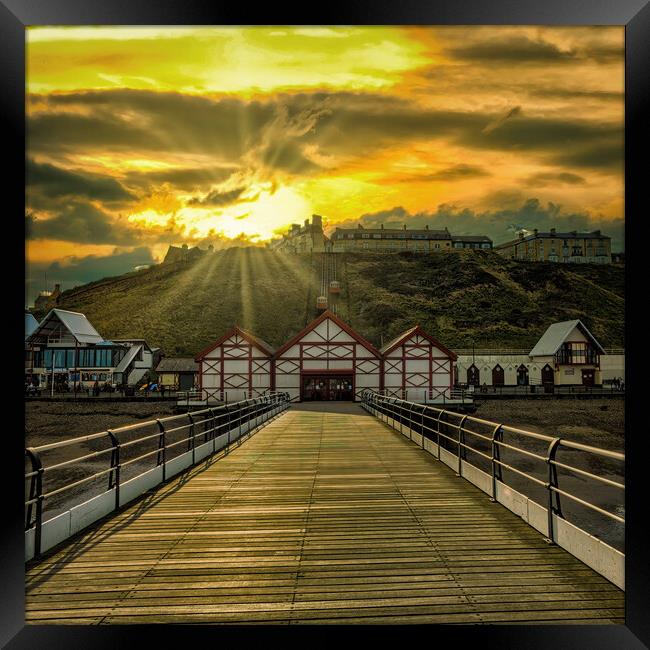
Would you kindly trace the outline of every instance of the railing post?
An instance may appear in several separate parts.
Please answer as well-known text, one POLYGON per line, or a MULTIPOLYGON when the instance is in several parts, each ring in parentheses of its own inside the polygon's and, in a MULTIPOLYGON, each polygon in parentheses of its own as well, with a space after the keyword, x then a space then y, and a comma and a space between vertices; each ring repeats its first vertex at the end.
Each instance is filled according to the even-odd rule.
MULTIPOLYGON (((35 527, 34 540, 34 555, 39 556, 41 552, 42 522, 43 512, 43 476, 44 470, 40 456, 36 451, 31 448, 27 448, 26 452, 30 459, 32 468, 32 472, 37 472, 30 482, 30 493, 29 500, 36 498, 36 507, 34 527, 35 527)), ((30 503, 28 507, 27 522, 26 530, 31 526, 31 522, 32 504, 30 503)))
POLYGON ((189 443, 188 452, 191 448, 192 454, 192 464, 196 463, 195 462, 195 422, 192 414, 188 412, 187 415, 190 424, 188 436, 188 445, 189 443))
POLYGON ((421 437, 422 449, 425 449, 425 435, 424 433, 425 429, 424 424, 424 416, 426 408, 426 405, 422 405, 421 420, 421 437))
POLYGON ((208 412, 210 420, 210 423, 207 428, 204 432, 205 434, 205 438, 202 442, 207 442, 212 439, 214 439, 214 424, 215 426, 214 417, 214 411, 210 408, 208 408, 208 412))
POLYGON ((109 490, 115 487, 115 510, 119 509, 120 505, 120 447, 119 440, 111 430, 107 430, 107 434, 111 441, 113 448, 111 455, 111 467, 113 471, 109 472, 109 490), (114 484, 113 481, 113 475, 114 477, 114 484))
POLYGON ((158 418, 156 422, 159 428, 160 433, 158 446, 159 452, 157 458, 157 466, 162 465, 162 482, 165 482, 166 478, 166 431, 163 423, 158 418))
POLYGON ((224 405, 227 420, 226 424, 227 430, 227 438, 226 453, 228 453, 231 441, 231 430, 230 423, 231 425, 230 410, 228 405, 226 401, 225 407, 224 405))
MULTIPOLYGON (((553 464, 561 438, 554 438, 550 443, 547 452, 546 461, 548 468, 548 482, 546 485, 548 496, 547 504, 548 512, 548 534, 547 543, 555 544, 555 538, 553 524, 553 515, 554 511, 553 502, 553 492, 552 487, 558 488, 557 470, 553 464)), ((561 516, 559 496, 556 492, 557 512, 561 516)))
POLYGON ((441 417, 447 412, 443 409, 442 409, 439 414, 437 420, 436 432, 437 436, 437 459, 440 460, 440 433, 441 417))
POLYGON ((458 427, 457 455, 458 466, 457 473, 458 476, 462 477, 462 455, 464 440, 465 442, 463 427, 464 423, 468 416, 464 415, 462 418, 458 427))
POLYGON ((499 423, 492 432, 491 453, 492 494, 490 501, 495 502, 497 501, 497 470, 501 477, 501 466, 496 462, 500 460, 500 450, 497 441, 502 441, 503 425, 499 423))
POLYGON ((205 443, 212 439, 213 443, 213 454, 216 449, 215 435, 216 423, 216 417, 213 410, 210 406, 208 409, 209 414, 210 424, 208 428, 210 433, 206 432, 205 443))

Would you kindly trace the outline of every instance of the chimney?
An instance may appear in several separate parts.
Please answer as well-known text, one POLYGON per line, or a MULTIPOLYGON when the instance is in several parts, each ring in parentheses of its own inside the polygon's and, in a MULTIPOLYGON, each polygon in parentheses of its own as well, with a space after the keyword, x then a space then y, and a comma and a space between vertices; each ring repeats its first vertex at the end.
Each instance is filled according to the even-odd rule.
POLYGON ((555 228, 551 228, 550 231, 551 236, 555 237, 556 235, 556 230, 555 228))
POLYGON ((533 232, 534 232, 534 233, 535 238, 538 234, 538 229, 535 228, 533 232))
POLYGON ((309 219, 307 219, 309 218, 305 219, 304 224, 305 227, 309 226, 309 219))
POLYGON ((406 224, 404 224, 403 227, 404 230, 408 229, 407 228, 406 224))
POLYGON ((429 224, 425 225, 425 230, 429 231, 427 230, 429 230, 429 225, 427 225, 429 224))
POLYGON ((56 283, 58 284, 55 284, 54 290, 55 294, 56 292, 60 292, 60 284, 56 283))
POLYGON ((524 239, 524 235, 523 231, 521 231, 518 233, 519 239, 523 240, 524 239))
POLYGON ((363 229, 362 223, 361 225, 359 222, 358 227, 358 229, 363 229))
POLYGON ((322 216, 313 213, 312 218, 312 225, 318 229, 322 229, 322 216))
POLYGON ((185 242, 182 246, 183 251, 184 250, 187 250, 188 248, 188 246, 185 242))
POLYGON ((383 222, 380 226, 380 229, 383 230, 384 228, 384 226, 383 222))
POLYGON ((601 230, 598 230, 594 231, 594 234, 597 236, 601 236, 601 230))

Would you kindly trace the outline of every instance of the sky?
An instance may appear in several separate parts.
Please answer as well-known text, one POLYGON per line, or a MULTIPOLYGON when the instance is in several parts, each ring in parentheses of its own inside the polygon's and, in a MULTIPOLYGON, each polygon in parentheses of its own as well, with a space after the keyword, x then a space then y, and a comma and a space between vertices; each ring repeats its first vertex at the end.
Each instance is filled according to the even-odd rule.
POLYGON ((26 298, 31 305, 38 291, 59 282, 66 288, 161 261, 170 243, 220 247, 263 244, 315 213, 323 216, 327 232, 340 224, 448 228, 452 234, 488 234, 496 244, 512 239, 519 229, 600 230, 612 237, 612 250, 623 250, 624 27, 268 27, 32 27, 27 29, 26 298))

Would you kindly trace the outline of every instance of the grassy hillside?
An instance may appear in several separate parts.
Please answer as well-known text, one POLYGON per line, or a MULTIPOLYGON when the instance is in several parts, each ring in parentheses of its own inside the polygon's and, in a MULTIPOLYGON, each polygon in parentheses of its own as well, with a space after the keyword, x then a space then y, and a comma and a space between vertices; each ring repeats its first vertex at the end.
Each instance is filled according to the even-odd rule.
MULTIPOLYGON (((539 264, 505 260, 493 251, 462 251, 438 255, 390 254, 338 254, 338 277, 342 286, 338 314, 377 346, 417 322, 449 347, 531 347, 551 322, 581 318, 605 347, 623 346, 624 328, 624 268, 611 266, 539 264)), ((236 323, 278 347, 316 315, 315 300, 319 292, 321 261, 319 255, 290 256, 263 249, 236 248, 210 254, 194 262, 166 264, 85 285, 63 293, 60 307, 85 313, 105 338, 145 337, 151 345, 161 347, 168 356, 194 355, 236 323)))

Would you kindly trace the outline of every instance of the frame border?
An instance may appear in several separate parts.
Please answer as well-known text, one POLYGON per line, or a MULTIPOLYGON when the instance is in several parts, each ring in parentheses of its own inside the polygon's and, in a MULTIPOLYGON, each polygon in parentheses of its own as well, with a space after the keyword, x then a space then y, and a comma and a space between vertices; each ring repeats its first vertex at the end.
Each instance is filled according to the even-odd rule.
MULTIPOLYGON (((647 0, 546 0, 542 3, 531 0, 443 0, 426 5, 419 0, 331 3, 319 7, 318 15, 305 5, 289 8, 268 5, 252 11, 239 5, 208 5, 200 0, 157 0, 156 4, 143 0, 0 0, 0 66, 3 91, 0 95, 0 114, 6 127, 3 136, 5 168, 14 172, 16 181, 5 185, 9 199, 7 220, 12 229, 21 230, 15 214, 24 209, 24 166, 17 162, 25 159, 25 27, 32 25, 139 25, 207 25, 211 24, 280 25, 364 24, 391 25, 620 25, 626 30, 625 189, 626 306, 625 311, 626 350, 626 439, 626 626, 434 626, 433 633, 458 643, 499 644, 499 648, 532 649, 552 647, 601 649, 650 647, 650 605, 650 563, 643 529, 647 514, 648 485, 643 477, 647 421, 641 408, 645 397, 642 391, 643 298, 634 283, 648 274, 642 265, 647 228, 644 166, 647 162, 647 121, 650 92, 650 7, 647 0)), ((211 633, 210 629, 176 625, 146 625, 103 627, 24 625, 24 547, 22 498, 16 498, 15 487, 23 480, 17 462, 11 460, 7 478, 13 487, 4 503, 3 538, 0 554, 4 591, 0 613, 0 646, 11 648, 132 646, 157 634, 165 634, 165 646, 187 643, 188 631, 211 633)), ((431 626, 375 627, 387 641, 431 632, 431 626)), ((11 372, 10 394, 22 386, 23 359, 19 349, 11 372)), ((369 640, 366 626, 346 627, 341 638, 369 640)), ((244 640, 239 629, 220 627, 218 642, 244 640)), ((11 321, 18 341, 24 328, 17 297, 11 321)), ((12 460, 23 455, 22 441, 9 426, 12 460)), ((263 628, 265 640, 281 639, 281 626, 263 628)), ((9 252, 17 256, 18 270, 26 264, 18 240, 9 252)), ((334 637, 336 626, 317 629, 334 637)), ((19 283, 8 286, 24 300, 19 283)), ((304 640, 314 641, 309 626, 304 640)))

